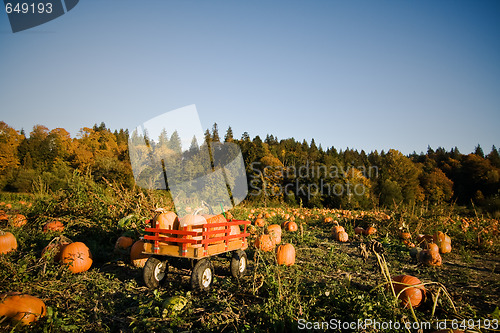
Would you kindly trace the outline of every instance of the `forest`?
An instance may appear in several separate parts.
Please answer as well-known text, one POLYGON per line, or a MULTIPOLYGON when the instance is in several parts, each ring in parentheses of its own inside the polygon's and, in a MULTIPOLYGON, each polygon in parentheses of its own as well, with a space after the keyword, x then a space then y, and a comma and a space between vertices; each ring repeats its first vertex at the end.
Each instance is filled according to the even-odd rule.
MULTIPOLYGON (((313 139, 310 143, 292 138, 280 139, 270 134, 263 139, 257 135, 252 139, 249 133, 245 132, 240 139, 235 138, 230 126, 222 138, 216 122, 210 130, 206 129, 204 145, 214 142, 230 142, 239 145, 245 163, 249 193, 246 200, 250 202, 283 203, 296 207, 358 209, 390 208, 402 205, 417 205, 432 206, 444 204, 454 204, 477 209, 497 219, 500 215, 500 152, 494 145, 487 155, 478 144, 473 152, 464 155, 455 147, 448 151, 443 148, 427 148, 427 152, 413 153, 407 156, 396 150, 364 152, 348 148, 344 150, 333 147, 324 148, 313 139)), ((35 125, 28 135, 22 130, 17 130, 0 121, 0 189, 9 192, 31 193, 42 189, 54 192, 65 189, 66 179, 74 173, 89 174, 96 183, 115 183, 129 189, 135 186, 134 177, 130 163, 128 144, 130 133, 126 130, 111 130, 103 123, 89 127, 83 127, 75 139, 63 128, 49 129, 42 125, 35 125)), ((157 142, 175 151, 180 151, 180 143, 177 133, 162 132, 160 139, 152 138, 152 143, 157 142)), ((191 149, 175 158, 180 165, 191 149)))

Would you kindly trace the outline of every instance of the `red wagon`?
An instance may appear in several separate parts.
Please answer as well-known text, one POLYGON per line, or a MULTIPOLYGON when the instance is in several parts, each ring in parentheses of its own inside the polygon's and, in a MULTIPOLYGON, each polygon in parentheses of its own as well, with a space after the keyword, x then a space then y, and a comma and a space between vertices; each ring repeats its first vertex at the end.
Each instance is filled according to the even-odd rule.
POLYGON ((217 223, 204 223, 199 225, 182 227, 178 230, 168 229, 160 229, 159 224, 155 218, 149 221, 151 227, 144 228, 148 234, 144 236, 145 243, 143 253, 151 255, 144 266, 143 275, 146 286, 153 289, 159 287, 161 283, 167 276, 169 265, 176 266, 185 266, 187 261, 192 269, 190 280, 191 287, 195 290, 202 291, 209 289, 212 283, 214 269, 210 257, 231 255, 230 270, 233 277, 238 278, 245 274, 247 267, 247 256, 244 250, 248 248, 247 238, 250 234, 246 230, 251 221, 233 220, 217 223), (239 233, 234 233, 234 225, 239 229, 239 233))

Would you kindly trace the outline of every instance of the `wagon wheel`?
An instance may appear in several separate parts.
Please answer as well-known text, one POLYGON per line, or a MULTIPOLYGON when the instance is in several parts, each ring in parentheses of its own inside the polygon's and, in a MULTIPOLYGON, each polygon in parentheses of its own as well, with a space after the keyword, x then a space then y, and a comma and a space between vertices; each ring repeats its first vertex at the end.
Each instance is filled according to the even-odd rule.
POLYGON ((213 266, 211 262, 208 258, 203 258, 196 263, 192 271, 190 282, 192 289, 196 291, 205 291, 209 290, 213 280, 213 274, 214 270, 213 266))
POLYGON ((167 275, 168 271, 168 264, 167 260, 161 260, 157 257, 151 256, 146 262, 143 271, 143 275, 144 281, 147 287, 151 289, 155 289, 159 287, 165 279, 167 275))
POLYGON ((230 268, 232 276, 236 278, 240 278, 241 277, 246 273, 248 260, 245 251, 241 250, 235 250, 237 251, 233 251, 232 257, 230 265, 230 268))

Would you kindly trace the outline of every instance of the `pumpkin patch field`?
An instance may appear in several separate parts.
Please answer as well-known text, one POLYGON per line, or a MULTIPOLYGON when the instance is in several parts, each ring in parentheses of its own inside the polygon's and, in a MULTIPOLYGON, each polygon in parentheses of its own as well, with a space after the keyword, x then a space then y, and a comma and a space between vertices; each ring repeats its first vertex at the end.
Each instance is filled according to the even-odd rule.
POLYGON ((500 266, 499 221, 464 209, 446 207, 367 211, 292 207, 284 204, 258 208, 245 202, 230 211, 234 219, 250 221, 247 255, 248 271, 239 279, 232 278, 228 258, 213 257, 214 273, 211 289, 205 292, 191 291, 189 279, 190 268, 169 267, 167 277, 156 290, 145 287, 142 267, 147 259, 140 251, 146 220, 152 218, 154 208, 173 209, 170 197, 160 192, 126 189, 116 185, 98 186, 84 176, 75 175, 66 190, 55 193, 44 191, 31 195, 1 193, 0 248, 0 332, 171 332, 204 331, 231 332, 292 332, 310 329, 352 332, 418 332, 435 332, 447 327, 462 331, 487 332, 500 328, 500 266))

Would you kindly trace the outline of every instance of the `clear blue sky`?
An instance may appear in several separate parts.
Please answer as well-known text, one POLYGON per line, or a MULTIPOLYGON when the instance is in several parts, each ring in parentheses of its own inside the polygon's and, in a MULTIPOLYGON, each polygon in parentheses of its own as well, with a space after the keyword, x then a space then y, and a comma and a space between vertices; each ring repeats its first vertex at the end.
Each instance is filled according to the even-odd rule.
POLYGON ((112 129, 133 128, 162 113, 195 103, 205 129, 217 121, 222 136, 230 125, 238 139, 245 130, 252 136, 272 134, 281 139, 292 137, 310 142, 311 138, 324 147, 353 148, 364 151, 397 149, 405 153, 426 151, 428 146, 450 148, 457 146, 462 153, 471 153, 479 143, 487 154, 493 144, 500 148, 500 1, 302 1, 136 1, 84 0, 68 13, 39 27, 12 34, 5 11, 0 13, 0 119, 17 129, 29 132, 36 123, 50 128, 63 127, 75 136, 80 128, 102 122, 112 129))

